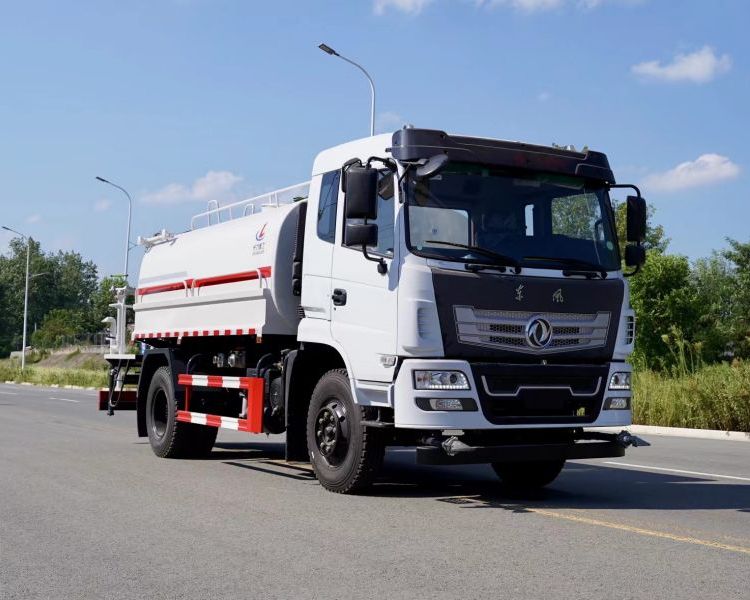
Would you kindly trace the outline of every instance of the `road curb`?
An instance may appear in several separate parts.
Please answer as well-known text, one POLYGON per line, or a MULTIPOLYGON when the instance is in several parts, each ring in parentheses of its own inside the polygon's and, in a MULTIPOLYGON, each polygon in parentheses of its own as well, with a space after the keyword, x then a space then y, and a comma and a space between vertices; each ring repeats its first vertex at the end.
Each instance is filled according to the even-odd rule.
POLYGON ((635 434, 664 436, 681 437, 727 441, 750 442, 750 433, 731 431, 685 428, 653 426, 641 425, 633 425, 628 427, 596 428, 598 430, 616 432, 626 429, 635 434))

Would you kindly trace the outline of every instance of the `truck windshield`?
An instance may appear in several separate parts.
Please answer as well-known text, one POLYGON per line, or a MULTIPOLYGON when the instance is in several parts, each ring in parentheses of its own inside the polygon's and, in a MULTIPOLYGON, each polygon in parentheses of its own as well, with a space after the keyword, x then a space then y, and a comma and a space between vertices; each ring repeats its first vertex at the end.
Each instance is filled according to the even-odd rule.
POLYGON ((481 165, 451 163, 439 174, 428 180, 418 181, 412 178, 407 180, 407 204, 408 216, 407 241, 410 251, 418 255, 446 260, 543 268, 615 270, 620 269, 620 260, 607 188, 580 178, 545 174, 522 175, 481 165))

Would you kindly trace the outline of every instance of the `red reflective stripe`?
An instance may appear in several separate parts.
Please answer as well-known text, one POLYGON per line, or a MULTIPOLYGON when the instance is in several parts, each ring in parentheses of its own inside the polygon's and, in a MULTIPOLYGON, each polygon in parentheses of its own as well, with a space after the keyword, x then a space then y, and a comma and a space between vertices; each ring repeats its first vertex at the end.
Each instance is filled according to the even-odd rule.
POLYGON ((137 289, 137 294, 140 296, 164 292, 181 290, 185 290, 185 282, 173 282, 175 283, 164 284, 141 288, 137 289))
POLYGON ((270 266, 261 267, 257 270, 242 272, 211 277, 195 279, 192 283, 193 287, 197 288, 216 285, 255 280, 259 278, 258 270, 262 276, 266 278, 270 277, 272 270, 270 266))
POLYGON ((217 427, 221 427, 222 423, 222 419, 221 416, 206 414, 206 425, 211 426, 217 427))
POLYGON ((207 377, 207 383, 209 387, 223 387, 223 376, 209 375, 207 377))
POLYGON ((133 333, 131 338, 136 340, 141 339, 168 338, 211 336, 251 335, 256 335, 256 328, 251 328, 243 329, 240 328, 236 329, 195 330, 177 331, 151 332, 137 333, 133 333))

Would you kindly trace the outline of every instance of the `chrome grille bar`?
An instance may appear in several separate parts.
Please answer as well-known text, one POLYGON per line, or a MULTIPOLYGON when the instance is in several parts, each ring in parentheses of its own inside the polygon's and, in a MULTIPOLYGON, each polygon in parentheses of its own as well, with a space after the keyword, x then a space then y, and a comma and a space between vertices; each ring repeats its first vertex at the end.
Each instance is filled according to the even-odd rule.
POLYGON ((578 313, 479 310, 471 306, 453 306, 458 339, 460 343, 527 353, 539 354, 590 349, 605 346, 610 322, 610 312, 578 313), (550 341, 545 348, 534 348, 527 342, 526 327, 533 318, 543 318, 550 324, 552 332, 550 341))

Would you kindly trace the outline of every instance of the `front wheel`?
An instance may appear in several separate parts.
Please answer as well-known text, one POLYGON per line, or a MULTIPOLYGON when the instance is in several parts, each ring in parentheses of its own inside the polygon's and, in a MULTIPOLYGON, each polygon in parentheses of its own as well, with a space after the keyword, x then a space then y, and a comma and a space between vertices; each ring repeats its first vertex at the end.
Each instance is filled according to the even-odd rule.
POLYGON ((362 426, 364 408, 355 404, 351 392, 349 379, 345 370, 336 368, 322 376, 313 392, 307 416, 307 446, 313 469, 321 485, 330 491, 341 493, 351 493, 362 489, 371 483, 382 463, 384 452, 384 444, 379 431, 362 426))
POLYGON ((492 463, 492 467, 507 488, 527 491, 542 488, 555 480, 564 467, 565 459, 545 461, 536 461, 516 463, 492 463))

